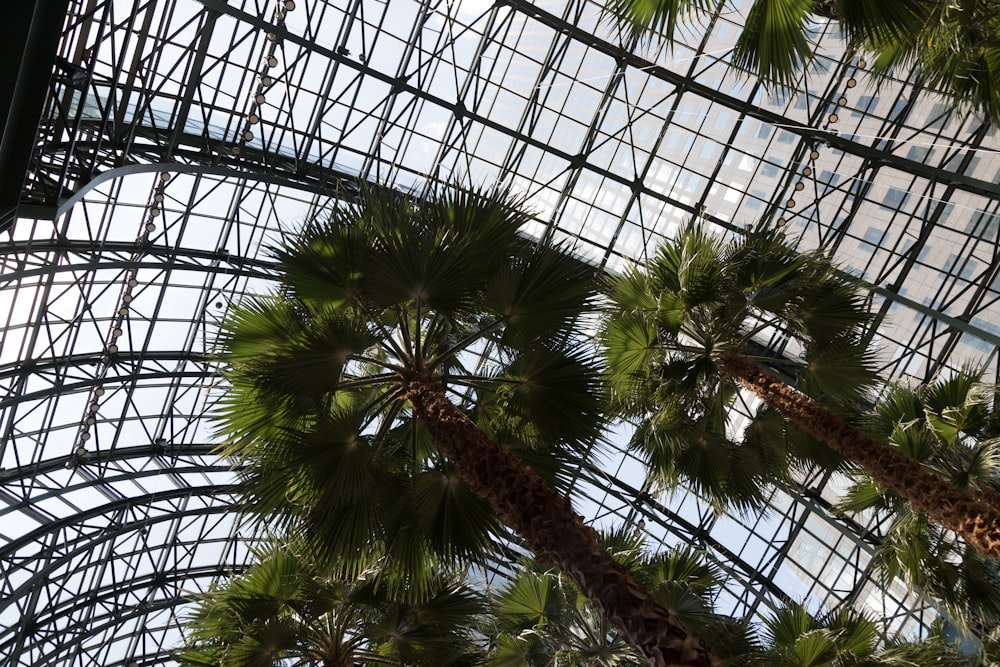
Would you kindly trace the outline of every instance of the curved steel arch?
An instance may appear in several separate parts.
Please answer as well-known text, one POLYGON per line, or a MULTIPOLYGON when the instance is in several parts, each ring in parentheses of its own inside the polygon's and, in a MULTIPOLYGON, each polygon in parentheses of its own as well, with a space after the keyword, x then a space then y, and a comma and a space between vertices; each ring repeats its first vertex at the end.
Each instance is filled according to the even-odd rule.
MULTIPOLYGON (((112 511, 117 511, 141 507, 151 507, 154 501, 164 501, 190 497, 211 497, 217 494, 231 493, 236 487, 232 484, 207 486, 202 488, 194 487, 183 487, 141 496, 125 497, 120 500, 86 510, 72 516, 64 517, 32 531, 23 537, 9 542, 0 552, 0 559, 10 559, 17 550, 29 544, 43 541, 44 537, 84 520, 98 517, 112 511)), ((111 531, 112 536, 121 532, 129 532, 133 527, 139 529, 147 519, 143 518, 135 521, 117 532, 111 531)), ((75 548, 63 555, 67 558, 83 550, 86 545, 75 548)), ((94 529, 103 535, 108 533, 105 527, 94 529)), ((87 537, 91 539, 104 539, 100 537, 87 537)), ((4 605, 0 604, 0 610, 4 605)))
MULTIPOLYGON (((129 496, 122 494, 118 487, 127 489, 147 478, 166 477, 179 484, 188 476, 203 481, 208 473, 220 473, 231 477, 232 470, 230 466, 217 462, 186 461, 202 455, 185 453, 169 457, 170 461, 160 453, 153 452, 152 456, 163 456, 164 465, 149 469, 104 468, 100 477, 88 476, 76 484, 64 486, 45 487, 40 484, 26 498, 24 502, 33 503, 44 503, 49 500, 60 498, 77 491, 91 489, 97 481, 118 495, 122 496, 121 500, 141 500, 142 496, 129 496)), ((67 519, 82 518, 80 514, 71 514, 66 516, 54 518, 37 530, 48 528, 60 530, 59 522, 67 519)), ((180 491, 203 488, 205 484, 183 484, 176 489, 180 491)), ((90 464, 71 457, 65 462, 78 468, 90 464)), ((20 510, 15 505, 0 513, 0 516, 20 510)), ((105 457, 106 461, 124 461, 129 459, 122 457, 105 457)), ((0 549, 0 559, 7 552, 0 549)), ((7 547, 12 547, 17 543, 9 542, 7 547)), ((45 516, 56 517, 51 512, 45 516)), ((65 463, 57 467, 65 469, 65 463)))
MULTIPOLYGON (((177 458, 191 456, 204 456, 212 453, 216 446, 211 444, 185 444, 182 448, 168 447, 164 444, 149 443, 151 444, 122 448, 122 447, 89 454, 85 464, 106 464, 140 458, 148 458, 153 456, 177 458)), ((7 470, 0 472, 0 482, 5 483, 58 470, 75 461, 72 456, 66 456, 61 458, 51 459, 41 462, 31 468, 30 472, 26 469, 7 470)), ((149 474, 161 474, 167 471, 149 472, 149 474)), ((205 470, 210 469, 210 465, 206 464, 205 470)))
MULTIPOLYGON (((238 271, 247 277, 270 278, 273 274, 265 269, 271 268, 272 263, 249 257, 234 255, 228 252, 210 251, 194 248, 179 249, 150 246, 142 251, 142 257, 154 257, 175 262, 179 259, 202 259, 213 263, 208 265, 191 263, 181 266, 184 270, 214 272, 238 271)), ((127 259, 105 259, 119 252, 123 256, 136 252, 135 244, 122 242, 105 242, 101 248, 101 259, 75 264, 52 265, 41 268, 19 270, 9 275, 8 280, 76 271, 94 271, 102 269, 162 269, 164 264, 150 261, 127 259)), ((77 240, 55 240, 46 242, 23 242, 0 245, 0 256, 5 255, 58 253, 67 254, 94 255, 94 244, 77 240)))
MULTIPOLYGON (((139 367, 136 372, 123 375, 108 377, 60 385, 28 393, 23 393, 15 398, 0 401, 0 409, 22 402, 59 395, 64 395, 68 392, 76 390, 86 391, 98 385, 114 381, 136 382, 144 379, 201 378, 211 377, 217 374, 213 371, 151 371, 145 372, 139 367)), ((101 360, 101 354, 89 354, 18 367, 8 375, 14 376, 21 375, 18 371, 32 373, 40 370, 57 369, 64 369, 75 366, 80 367, 94 366, 101 360)), ((209 358, 203 354, 181 355, 170 353, 144 353, 143 361, 159 362, 166 361, 189 361, 197 363, 211 363, 209 358)))
MULTIPOLYGON (((136 619, 144 619, 152 613, 162 610, 172 610, 192 601, 189 595, 178 595, 171 597, 164 597, 144 606, 123 614, 109 614, 93 617, 95 622, 91 623, 87 631, 76 634, 72 642, 66 642, 64 650, 72 651, 87 639, 92 637, 104 643, 106 640, 101 633, 110 633, 128 621, 136 619)), ((154 654, 133 654, 123 660, 103 663, 107 667, 118 665, 126 667, 133 662, 143 665, 157 666, 167 664, 172 658, 173 651, 179 646, 160 647, 154 654)), ((221 567, 203 568, 178 572, 175 578, 179 581, 197 581, 206 580, 211 583, 238 570, 221 567)), ((133 633, 125 638, 115 635, 110 638, 119 641, 130 640, 138 635, 133 633)), ((46 658, 51 659, 50 655, 46 653, 46 658)))
MULTIPOLYGON (((32 627, 44 623, 57 626, 60 619, 70 617, 77 611, 89 610, 103 601, 126 597, 131 593, 141 592, 144 599, 149 592, 164 588, 167 584, 183 582, 193 573, 198 578, 205 577, 204 573, 209 572, 213 575, 237 573, 246 566, 245 562, 226 564, 214 563, 175 570, 167 573, 161 572, 133 577, 123 582, 112 582, 95 587, 86 597, 75 597, 55 605, 46 606, 45 609, 25 619, 27 628, 22 627, 23 635, 32 632, 32 627)), ((5 642, 0 640, 0 650, 7 650, 12 642, 19 642, 23 637, 18 635, 5 642)), ((145 608, 148 603, 140 602, 133 606, 137 608, 145 608)), ((161 548, 165 550, 175 547, 165 545, 161 548)), ((116 615, 110 613, 106 615, 110 618, 116 615)))
MULTIPOLYGON (((83 576, 90 570, 103 571, 109 563, 101 561, 89 562, 81 572, 76 561, 94 551, 104 552, 102 545, 113 547, 120 539, 129 535, 143 535, 153 527, 162 524, 176 534, 180 524, 201 519, 199 531, 212 528, 203 522, 214 516, 220 517, 232 512, 232 503, 205 503, 180 511, 174 506, 163 508, 163 513, 150 516, 158 501, 197 498, 201 501, 230 494, 232 485, 186 489, 186 493, 153 494, 140 498, 127 498, 117 503, 95 508, 85 514, 91 517, 103 516, 110 510, 145 510, 145 515, 110 526, 96 526, 88 533, 78 533, 75 538, 56 549, 49 547, 53 554, 44 564, 37 562, 34 571, 6 596, 0 607, 0 612, 9 615, 12 608, 27 622, 0 632, 0 651, 13 657, 31 648, 25 644, 27 636, 40 624, 58 626, 78 612, 92 613, 92 604, 100 597, 99 591, 105 590, 108 596, 127 598, 130 594, 154 591, 163 573, 159 572, 122 578, 118 576, 84 596, 64 593, 62 603, 51 595, 43 611, 38 608, 37 597, 46 587, 55 586, 57 595, 61 586, 50 578, 63 571, 83 576)), ((193 554, 204 538, 200 532, 198 539, 179 543, 175 540, 161 545, 153 551, 138 542, 132 554, 115 549, 115 557, 125 559, 135 556, 146 558, 157 552, 176 556, 186 543, 193 554)), ((31 537, 43 541, 48 534, 56 538, 61 530, 78 521, 79 517, 69 517, 34 533, 31 537)), ((232 526, 227 527, 214 541, 221 544, 230 544, 232 526)), ((214 571, 224 566, 213 556, 214 563, 197 566, 192 572, 196 573, 214 565, 214 571)), ((0 562, 12 562, 24 556, 6 550, 0 562)), ((228 571, 242 567, 243 562, 226 562, 224 569, 228 571)), ((186 579, 187 567, 174 573, 178 580, 186 579)), ((8 576, 16 575, 16 569, 4 567, 8 576)), ((29 546, 23 540, 18 546, 29 546)))
MULTIPOLYGON (((161 598, 153 602, 138 606, 129 612, 94 616, 86 631, 77 633, 71 638, 59 643, 67 655, 80 651, 81 646, 87 646, 86 641, 89 637, 99 641, 98 650, 110 641, 130 641, 140 635, 137 631, 123 637, 117 634, 108 636, 132 620, 145 619, 156 612, 163 610, 173 610, 191 601, 190 595, 175 595, 161 598)), ((230 574, 239 568, 218 567, 214 568, 207 567, 177 572, 174 578, 177 581, 197 581, 206 579, 211 583, 219 578, 230 574)), ((103 663, 109 666, 117 664, 125 667, 133 662, 143 665, 160 665, 159 660, 172 658, 172 652, 177 646, 161 647, 153 654, 132 654, 123 660, 103 663)), ((40 647, 35 655, 41 658, 39 665, 50 664, 53 658, 52 649, 47 647, 40 647)), ((31 654, 32 645, 23 645, 16 648, 31 654)), ((88 598, 80 606, 94 605, 96 599, 88 598)), ((148 631, 145 625, 141 631, 148 631)), ((0 647, 9 648, 1 643, 0 647)))

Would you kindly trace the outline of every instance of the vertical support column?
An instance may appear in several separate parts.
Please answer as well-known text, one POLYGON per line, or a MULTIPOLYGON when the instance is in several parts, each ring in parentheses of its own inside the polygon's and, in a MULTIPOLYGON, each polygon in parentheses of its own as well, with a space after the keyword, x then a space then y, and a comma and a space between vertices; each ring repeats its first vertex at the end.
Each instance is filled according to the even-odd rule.
POLYGON ((22 188, 55 60, 57 49, 70 0, 35 0, 24 2, 14 2, 5 7, 0 25, 0 62, 5 63, 0 69, 0 100, 9 100, 6 106, 0 104, 0 231, 8 229, 14 222, 22 188))

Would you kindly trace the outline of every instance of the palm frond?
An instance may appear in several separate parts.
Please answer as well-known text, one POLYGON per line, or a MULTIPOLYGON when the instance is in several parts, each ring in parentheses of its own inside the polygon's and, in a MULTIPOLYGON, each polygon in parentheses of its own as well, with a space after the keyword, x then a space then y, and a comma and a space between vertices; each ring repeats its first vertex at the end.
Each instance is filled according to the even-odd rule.
POLYGON ((735 44, 732 57, 732 65, 754 73, 766 84, 789 88, 794 85, 795 76, 812 57, 813 48, 807 36, 807 25, 811 18, 813 3, 809 0, 754 0, 745 20, 744 27, 735 44))
POLYGON ((617 562, 621 563, 625 567, 644 583, 649 585, 649 581, 642 580, 638 570, 644 568, 648 558, 644 545, 644 536, 640 531, 631 526, 624 524, 615 528, 601 532, 601 541, 606 550, 610 552, 617 562))
POLYGON ((876 657, 878 664, 887 667, 920 667, 926 665, 933 665, 937 667, 970 667, 969 658, 956 650, 954 644, 942 638, 929 638, 922 641, 902 641, 893 643, 878 652, 876 657))
POLYGON ((964 479, 959 482, 969 485, 987 485, 996 488, 1000 487, 1000 438, 995 438, 979 442, 972 448, 967 465, 964 470, 964 479))
POLYGON ((837 502, 835 506, 837 510, 843 512, 856 513, 868 510, 892 510, 899 506, 899 498, 867 476, 861 476, 852 483, 837 502))
POLYGON ((902 0, 890 3, 869 2, 865 0, 834 0, 834 13, 848 38, 855 44, 870 41, 876 42, 899 39, 911 36, 920 30, 933 15, 940 3, 926 0, 902 0))
POLYGON ((808 613, 802 605, 792 604, 778 610, 765 621, 764 645, 751 655, 750 665, 779 665, 788 667, 808 665, 816 667, 857 665, 895 667, 920 667, 933 664, 949 667, 967 663, 954 646, 944 639, 939 630, 924 639, 916 640, 890 633, 883 638, 883 629, 865 614, 851 607, 841 606, 817 618, 808 613))
POLYGON ((869 398, 880 381, 877 371, 877 357, 866 340, 856 336, 843 336, 807 346, 804 358, 805 365, 799 370, 797 388, 804 393, 822 402, 846 405, 853 411, 853 407, 869 398))
POLYGON ((501 341, 506 344, 521 345, 547 340, 564 332, 568 324, 591 306, 596 293, 597 275, 593 268, 571 255, 566 248, 545 245, 531 246, 521 243, 505 265, 494 272, 484 295, 484 304, 505 322, 501 341))
POLYGON ((527 632, 520 635, 502 634, 496 638, 491 654, 485 664, 489 667, 524 667, 547 664, 550 656, 536 633, 527 632))
POLYGON ((851 653, 855 656, 862 657, 873 652, 880 638, 880 632, 877 624, 871 617, 864 612, 850 607, 842 606, 832 610, 822 618, 822 623, 835 635, 839 653, 851 653))
POLYGON ((780 609, 765 621, 765 633, 767 641, 771 644, 782 647, 792 647, 802 635, 817 629, 821 626, 803 605, 789 605, 780 609))
POLYGON ((685 228, 674 242, 661 246, 648 269, 649 273, 662 293, 672 293, 673 298, 679 299, 685 309, 689 310, 718 301, 722 284, 725 243, 710 234, 703 226, 695 224, 685 228))
POLYGON ((613 26, 617 28, 623 39, 656 42, 661 41, 672 42, 678 25, 685 20, 708 10, 712 4, 704 0, 612 0, 605 5, 605 19, 613 26))
POLYGON ((746 302, 745 306, 768 312, 782 312, 787 302, 798 299, 804 272, 808 270, 810 255, 798 252, 783 232, 772 227, 756 226, 733 240, 726 249, 724 260, 733 285, 746 302))
POLYGON ((310 545, 298 542, 272 543, 259 552, 259 559, 247 572, 218 586, 198 600, 187 626, 188 645, 181 653, 180 663, 188 667, 242 667, 251 666, 272 667, 288 664, 314 664, 318 661, 349 664, 424 664, 423 660, 432 654, 442 665, 459 663, 456 658, 477 653, 474 631, 484 610, 483 600, 466 585, 447 576, 433 575, 423 597, 396 598, 372 579, 356 578, 347 581, 321 574, 310 545))
POLYGON ((654 582, 670 582, 683 586, 701 598, 706 602, 723 583, 723 573, 720 568, 708 562, 703 554, 690 547, 682 546, 655 554, 650 557, 644 568, 654 582))
POLYGON ((328 308, 318 313, 306 314, 292 302, 272 297, 251 299, 235 308, 224 326, 221 341, 225 348, 223 359, 229 366, 228 376, 244 383, 251 382, 259 393, 272 395, 278 398, 312 397, 335 391, 349 361, 369 349, 377 340, 376 334, 366 322, 328 308))
MULTIPOLYGON (((901 15, 882 24, 895 29, 866 34, 853 29, 856 21, 845 21, 845 27, 853 42, 873 55, 875 73, 883 79, 900 72, 918 77, 927 87, 942 92, 954 108, 980 113, 993 123, 1000 122, 1000 25, 997 21, 997 8, 993 2, 964 2, 950 3, 913 0, 897 3, 867 3, 854 1, 863 12, 890 12, 901 15)), ((862 16, 864 22, 875 23, 862 16)))
POLYGON ((850 339, 860 334, 871 321, 872 316, 857 286, 846 277, 832 270, 824 259, 816 257, 800 276, 798 298, 789 302, 782 315, 794 329, 815 342, 823 344, 843 339, 850 339))
POLYGON ((506 432, 519 435, 519 440, 533 448, 552 449, 562 447, 579 451, 591 445, 600 434, 603 426, 604 404, 600 382, 600 368, 588 350, 579 348, 538 346, 521 351, 499 370, 497 377, 499 383, 494 392, 502 407, 496 414, 496 418, 503 420, 506 432))
POLYGON ((345 206, 333 209, 327 218, 311 220, 300 235, 286 237, 281 244, 271 247, 268 252, 276 259, 288 296, 309 305, 322 308, 357 307, 366 297, 362 288, 363 268, 367 266, 371 245, 365 237, 362 227, 357 224, 359 213, 354 207, 345 206))
POLYGON ((635 400, 635 392, 641 386, 643 379, 663 356, 663 351, 657 347, 657 330, 647 319, 625 315, 620 317, 608 318, 601 330, 601 342, 606 352, 608 379, 615 391, 619 404, 627 405, 635 400))
POLYGON ((426 537, 435 553, 445 555, 447 560, 473 560, 490 551, 492 544, 491 535, 500 532, 501 525, 489 504, 474 494, 466 483, 461 480, 450 464, 444 464, 441 469, 431 469, 420 472, 414 477, 406 506, 400 506, 398 516, 416 525, 426 537))
POLYGON ((925 416, 920 390, 901 383, 892 383, 878 399, 876 409, 865 415, 863 419, 866 429, 881 438, 888 438, 893 431, 900 427, 906 428, 910 425, 924 422, 925 416))
POLYGON ((992 397, 991 392, 982 382, 984 369, 968 367, 960 370, 948 378, 940 379, 924 386, 921 394, 921 398, 928 425, 946 443, 956 443, 962 435, 977 436, 986 425, 989 418, 992 397))
MULTIPOLYGON (((793 457, 802 455, 802 448, 795 445, 793 441, 798 433, 790 430, 783 417, 776 411, 763 407, 753 415, 742 434, 741 446, 752 452, 754 457, 759 463, 759 467, 763 477, 761 481, 763 486, 778 485, 787 485, 791 480, 789 471, 794 462, 793 457)), ((816 460, 810 456, 809 461, 816 460)))
POLYGON ((699 423, 685 418, 669 426, 663 419, 665 413, 661 410, 657 416, 662 418, 654 422, 647 422, 638 429, 630 447, 641 453, 647 468, 647 478, 654 488, 663 491, 671 491, 682 481, 690 489, 709 500, 719 512, 730 510, 746 513, 763 507, 770 492, 769 476, 763 473, 761 462, 752 448, 745 448, 699 423))
POLYGON ((497 611, 506 627, 523 629, 546 624, 550 618, 559 616, 563 611, 567 601, 558 594, 558 577, 550 573, 537 573, 525 567, 515 579, 502 588, 499 593, 497 611))

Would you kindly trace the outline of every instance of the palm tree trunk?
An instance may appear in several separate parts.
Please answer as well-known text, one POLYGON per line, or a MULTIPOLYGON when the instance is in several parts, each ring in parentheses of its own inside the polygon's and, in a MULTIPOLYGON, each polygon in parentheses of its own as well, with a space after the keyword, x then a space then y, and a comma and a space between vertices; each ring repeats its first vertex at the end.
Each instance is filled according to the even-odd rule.
POLYGON ((794 389, 784 384, 779 378, 755 365, 744 356, 730 353, 722 356, 719 361, 725 371, 772 408, 816 438, 824 442, 847 459, 862 468, 878 482, 908 500, 916 510, 924 512, 934 521, 961 536, 982 554, 1000 562, 1000 511, 990 502, 985 502, 973 492, 955 486, 945 479, 929 470, 921 463, 886 445, 794 389))
POLYGON ((540 476, 524 464, 510 451, 486 435, 449 400, 440 381, 427 377, 417 377, 404 382, 405 397, 410 401, 416 417, 429 433, 438 450, 449 459, 474 492, 490 502, 502 520, 520 535, 539 560, 558 567, 572 579, 586 596, 599 607, 627 641, 642 651, 649 665, 659 667, 716 667, 724 664, 696 634, 687 630, 674 615, 657 604, 649 592, 603 548, 596 531, 585 525, 567 498, 548 486, 540 476))

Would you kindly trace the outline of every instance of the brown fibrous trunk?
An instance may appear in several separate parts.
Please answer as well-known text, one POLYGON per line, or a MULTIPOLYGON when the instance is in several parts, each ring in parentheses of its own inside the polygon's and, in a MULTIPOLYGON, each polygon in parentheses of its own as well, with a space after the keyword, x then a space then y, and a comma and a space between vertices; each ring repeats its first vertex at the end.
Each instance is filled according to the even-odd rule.
POLYGON ((753 364, 749 359, 737 354, 726 354, 719 359, 725 371, 769 406, 814 437, 824 442, 851 462, 865 470, 876 481, 909 501, 913 507, 944 527, 958 534, 983 555, 1000 561, 1000 510, 993 504, 991 495, 960 488, 925 467, 922 463, 883 443, 798 391, 782 382, 778 377, 753 364))
POLYGON ((656 603, 651 594, 602 547, 598 534, 573 509, 569 500, 550 486, 511 452, 484 433, 449 400, 440 381, 430 377, 416 377, 405 381, 404 392, 413 407, 415 416, 428 432, 439 451, 450 460, 459 474, 475 493, 491 503, 501 520, 520 535, 539 561, 556 566, 574 581, 579 588, 605 615, 627 641, 643 653, 648 665, 659 667, 720 667, 723 663, 696 634, 686 629, 676 616, 656 603))

